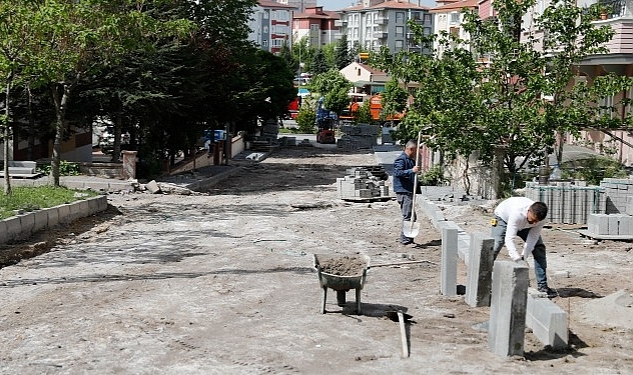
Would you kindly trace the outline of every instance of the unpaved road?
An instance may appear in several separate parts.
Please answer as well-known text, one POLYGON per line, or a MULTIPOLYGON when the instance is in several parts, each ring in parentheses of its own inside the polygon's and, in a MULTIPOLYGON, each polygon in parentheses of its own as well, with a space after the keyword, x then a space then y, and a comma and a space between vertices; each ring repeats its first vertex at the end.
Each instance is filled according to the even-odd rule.
MULTIPOLYGON (((0 328, 4 334, 0 346, 0 374, 534 374, 633 374, 632 327, 589 321, 583 314, 584 305, 632 284, 633 254, 629 243, 607 241, 596 243, 580 237, 570 228, 555 227, 546 230, 551 287, 557 287, 562 295, 554 301, 570 313, 571 349, 560 352, 545 349, 531 333, 526 333, 525 358, 500 358, 488 351, 487 334, 472 327, 488 319, 489 308, 470 308, 461 297, 445 297, 439 294, 440 236, 425 219, 418 240, 420 248, 399 248, 396 242, 400 222, 397 202, 351 203, 338 200, 335 181, 350 166, 375 165, 374 155, 342 153, 324 149, 297 148, 279 151, 219 184, 207 195, 152 195, 145 193, 110 196, 111 210, 97 218, 90 218, 10 247, 16 251, 39 255, 0 269, 0 328), (327 314, 320 314, 321 292, 311 257, 315 254, 369 255, 373 264, 425 259, 426 263, 370 269, 362 296, 363 315, 354 315, 354 292, 347 293, 348 305, 339 308, 334 291, 328 294, 327 314), (411 356, 403 360, 398 324, 385 317, 386 312, 400 307, 414 318, 407 327, 411 356)), ((469 231, 486 230, 487 213, 473 206, 446 207, 445 216, 469 231)), ((465 267, 460 261, 458 283, 466 283, 465 267)))

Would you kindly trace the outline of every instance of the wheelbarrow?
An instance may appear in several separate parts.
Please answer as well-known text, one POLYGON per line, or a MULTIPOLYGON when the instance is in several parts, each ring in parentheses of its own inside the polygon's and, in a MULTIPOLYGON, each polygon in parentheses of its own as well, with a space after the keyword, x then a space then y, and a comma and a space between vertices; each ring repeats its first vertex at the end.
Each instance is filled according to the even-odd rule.
POLYGON ((314 266, 317 271, 320 285, 323 290, 321 312, 324 315, 328 288, 335 290, 337 293, 337 302, 340 307, 346 305, 346 292, 355 288, 356 296, 356 313, 361 315, 361 291, 365 282, 367 270, 369 267, 369 256, 320 255, 314 254, 314 266))
POLYGON ((402 262, 375 264, 370 266, 370 260, 369 256, 363 255, 350 256, 340 255, 322 255, 314 254, 314 266, 317 271, 320 284, 323 291, 321 309, 321 313, 324 314, 326 304, 328 288, 337 291, 337 302, 340 307, 346 305, 346 294, 349 290, 354 289, 356 293, 356 314, 361 315, 361 293, 366 279, 367 271, 371 268, 391 266, 396 266, 419 263, 434 263, 426 260, 406 261, 402 262))

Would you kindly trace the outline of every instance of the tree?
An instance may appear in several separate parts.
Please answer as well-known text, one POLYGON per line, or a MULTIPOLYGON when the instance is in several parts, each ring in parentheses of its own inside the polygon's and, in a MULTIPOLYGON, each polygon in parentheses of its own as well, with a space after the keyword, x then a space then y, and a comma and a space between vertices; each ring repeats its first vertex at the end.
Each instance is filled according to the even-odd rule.
POLYGON ((386 83, 385 90, 381 97, 382 111, 381 115, 387 119, 391 118, 393 124, 393 119, 397 113, 403 112, 406 107, 408 98, 408 93, 401 87, 397 78, 392 78, 386 83))
POLYGON ((353 84, 345 78, 337 69, 331 69, 326 72, 313 77, 312 86, 313 90, 321 94, 324 98, 324 107, 333 112, 339 114, 350 105, 349 91, 353 84))
POLYGON ((39 40, 47 42, 39 44, 38 49, 33 52, 38 63, 29 67, 34 75, 38 78, 37 84, 49 87, 56 108, 55 135, 51 166, 51 174, 54 186, 59 186, 59 167, 61 152, 61 143, 65 136, 67 121, 66 115, 77 84, 82 77, 103 65, 118 60, 126 49, 143 42, 149 37, 157 35, 183 35, 191 29, 191 24, 183 20, 167 21, 152 18, 143 6, 152 7, 153 3, 122 0, 76 0, 71 2, 62 0, 49 0, 42 5, 33 21, 38 28, 39 40))
POLYGON ((352 58, 350 55, 348 48, 348 42, 347 35, 343 34, 336 45, 335 52, 335 61, 336 67, 340 70, 347 66, 352 62, 352 58))
POLYGON ((27 74, 23 67, 31 61, 30 51, 35 47, 35 32, 32 22, 37 5, 34 1, 26 0, 13 0, 9 1, 3 0, 0 4, 0 57, 0 74, 3 78, 4 94, 4 113, 0 118, 0 124, 2 131, 4 166, 4 195, 11 194, 11 186, 8 165, 8 161, 12 159, 10 144, 13 140, 12 133, 12 91, 16 83, 23 82, 27 79, 27 74))
MULTIPOLYGON (((609 26, 596 27, 592 22, 595 6, 587 13, 570 0, 554 0, 529 29, 522 29, 519 21, 534 5, 535 1, 500 0, 495 2, 496 18, 483 20, 474 12, 465 12, 463 27, 470 35, 470 40, 460 40, 451 33, 443 33, 437 37, 441 49, 429 57, 403 52, 396 56, 390 71, 395 77, 420 82, 420 89, 415 92, 413 105, 409 109, 398 135, 400 139, 410 138, 420 130, 433 137, 427 142, 432 146, 443 150, 452 156, 459 155, 468 156, 477 149, 482 161, 489 164, 500 151, 506 168, 512 175, 531 162, 539 162, 551 151, 556 141, 556 134, 575 133, 580 129, 604 122, 598 114, 597 101, 599 97, 616 93, 630 86, 631 81, 608 75, 597 78, 592 85, 575 83, 574 77, 578 75, 577 65, 587 56, 606 52, 602 46, 614 35, 609 26), (536 35, 530 34, 528 30, 541 30, 545 36, 542 50, 536 35), (519 41, 518 36, 526 33, 529 37, 519 41), (551 95, 554 99, 548 101, 546 95, 551 95)), ((410 24, 419 44, 429 46, 433 39, 425 38, 421 26, 410 24)))
POLYGON ((311 66, 311 73, 316 74, 314 75, 319 74, 327 72, 329 70, 329 66, 326 59, 324 52, 320 49, 319 48, 314 55, 313 60, 311 66))

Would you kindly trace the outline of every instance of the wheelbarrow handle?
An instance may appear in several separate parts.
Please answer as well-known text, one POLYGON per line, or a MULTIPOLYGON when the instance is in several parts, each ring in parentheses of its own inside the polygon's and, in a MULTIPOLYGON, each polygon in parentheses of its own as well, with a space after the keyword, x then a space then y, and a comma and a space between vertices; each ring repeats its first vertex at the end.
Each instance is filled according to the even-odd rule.
POLYGON ((430 261, 424 260, 420 260, 416 261, 410 261, 402 262, 386 263, 376 264, 368 266, 367 269, 378 267, 392 266, 401 265, 412 264, 423 263, 427 263, 431 264, 436 265, 436 263, 430 261))

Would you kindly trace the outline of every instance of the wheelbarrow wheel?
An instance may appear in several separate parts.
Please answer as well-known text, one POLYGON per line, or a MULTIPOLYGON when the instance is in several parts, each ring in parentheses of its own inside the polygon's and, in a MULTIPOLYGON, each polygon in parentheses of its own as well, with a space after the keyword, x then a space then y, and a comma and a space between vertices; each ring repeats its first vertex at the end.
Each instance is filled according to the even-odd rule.
POLYGON ((322 301, 321 310, 321 314, 325 314, 326 313, 325 306, 326 308, 327 292, 328 287, 323 287, 322 301))
POLYGON ((338 306, 342 306, 341 307, 346 305, 346 291, 342 291, 340 290, 338 291, 337 292, 337 298, 338 306))

